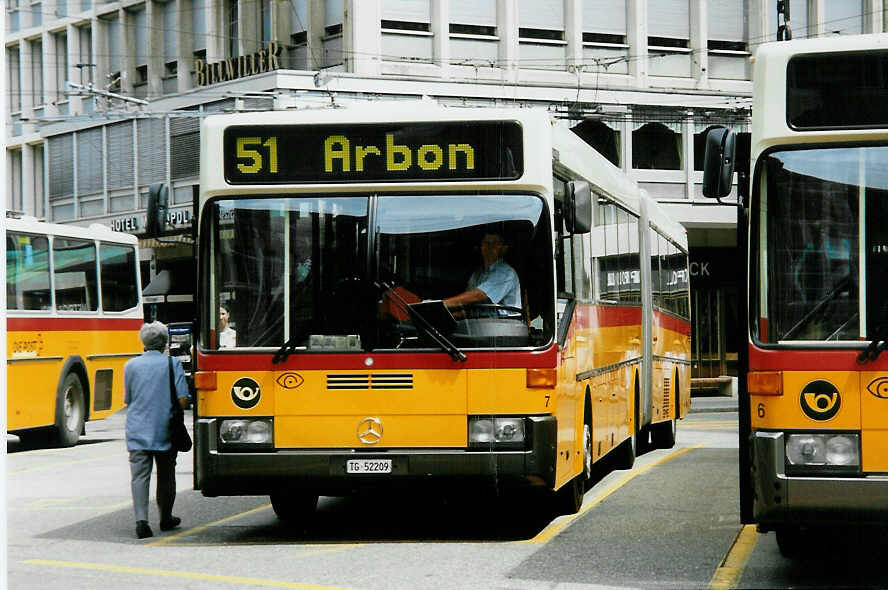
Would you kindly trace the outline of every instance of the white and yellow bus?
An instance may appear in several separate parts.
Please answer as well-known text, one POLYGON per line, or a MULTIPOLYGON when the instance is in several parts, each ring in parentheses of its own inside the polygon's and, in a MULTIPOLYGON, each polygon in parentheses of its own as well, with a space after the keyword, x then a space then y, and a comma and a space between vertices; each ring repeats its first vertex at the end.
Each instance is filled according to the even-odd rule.
POLYGON ((742 215, 738 224, 738 243, 745 253, 747 288, 739 300, 746 301, 740 376, 740 479, 741 521, 775 532, 782 553, 796 555, 810 530, 833 525, 884 523, 888 518, 888 357, 882 353, 888 340, 888 311, 884 288, 888 275, 888 170, 888 35, 861 35, 772 43, 761 46, 755 55, 752 121, 749 155, 739 155, 732 132, 710 132, 706 192, 720 198, 730 190, 731 164, 737 158, 742 215))
POLYGON ((565 127, 540 110, 447 108, 410 102, 330 109, 207 116, 202 125, 199 245, 199 334, 196 361, 196 488, 206 495, 270 494, 277 516, 288 520, 315 508, 319 495, 336 495, 363 488, 422 485, 541 489, 564 512, 578 511, 594 463, 609 455, 631 468, 639 445, 674 446, 677 420, 689 410, 690 367, 687 242, 684 229, 666 216, 633 182, 565 127), (519 276, 521 300, 508 305, 491 302, 449 311, 441 300, 464 291, 469 275, 480 265, 479 242, 494 227, 509 245, 505 259, 519 276), (220 347, 219 314, 225 304, 237 346, 220 347))
POLYGON ((142 351, 138 335, 142 320, 142 311, 137 238, 133 235, 114 232, 104 226, 92 225, 88 228, 40 222, 28 217, 7 217, 6 225, 7 430, 25 440, 53 442, 65 446, 74 445, 83 431, 85 421, 107 417, 123 407, 123 364, 142 351))

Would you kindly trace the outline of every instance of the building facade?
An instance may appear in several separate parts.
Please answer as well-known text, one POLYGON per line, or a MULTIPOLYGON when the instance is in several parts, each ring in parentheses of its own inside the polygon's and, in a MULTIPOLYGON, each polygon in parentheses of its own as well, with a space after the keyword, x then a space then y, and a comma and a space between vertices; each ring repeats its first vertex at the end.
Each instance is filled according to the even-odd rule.
POLYGON ((104 223, 118 230, 143 234, 147 188, 156 181, 170 184, 172 236, 162 241, 142 239, 145 284, 165 271, 175 279, 155 301, 162 302, 160 320, 179 321, 192 317, 187 303, 194 288, 190 228, 198 183, 199 118, 209 113, 253 109, 308 108, 366 100, 428 99, 455 106, 517 105, 548 110, 634 178, 688 228, 692 274, 694 374, 699 378, 730 374, 737 354, 732 338, 737 301, 732 289, 735 210, 704 200, 701 191, 704 134, 712 124, 744 130, 748 124, 751 89, 749 60, 760 44, 776 40, 778 26, 788 23, 793 38, 885 31, 888 15, 884 0, 789 0, 790 17, 778 16, 776 0, 288 0, 119 0, 7 0, 5 51, 9 110, 5 115, 8 207, 48 221, 79 224, 104 223))

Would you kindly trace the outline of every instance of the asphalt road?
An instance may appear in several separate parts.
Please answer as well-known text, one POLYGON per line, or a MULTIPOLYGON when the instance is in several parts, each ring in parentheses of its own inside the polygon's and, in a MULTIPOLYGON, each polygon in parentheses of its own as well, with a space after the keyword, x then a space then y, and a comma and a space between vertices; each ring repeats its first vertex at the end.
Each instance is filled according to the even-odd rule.
MULTIPOLYGON (((836 587, 853 571, 864 588, 888 581, 879 561, 862 549, 861 537, 853 536, 836 552, 836 536, 827 537, 811 559, 790 561, 779 556, 773 534, 761 535, 739 525, 737 495, 737 416, 730 398, 708 400, 704 412, 695 397, 695 412, 680 424, 676 448, 645 452, 630 472, 600 467, 579 514, 553 518, 525 499, 507 499, 467 493, 443 497, 428 492, 322 499, 315 517, 292 527, 277 521, 266 497, 206 498, 191 489, 191 453, 181 455, 177 468, 179 491, 175 512, 184 518, 180 530, 160 533, 155 507, 151 507, 156 536, 142 541, 135 539, 123 429, 124 413, 88 425, 85 439, 72 449, 24 449, 13 436, 7 439, 7 562, 9 588, 64 588, 74 590, 123 586, 129 588, 345 588, 366 590, 484 588, 525 590, 627 588, 683 588, 836 587)), ((884 542, 868 553, 881 552, 884 542)))

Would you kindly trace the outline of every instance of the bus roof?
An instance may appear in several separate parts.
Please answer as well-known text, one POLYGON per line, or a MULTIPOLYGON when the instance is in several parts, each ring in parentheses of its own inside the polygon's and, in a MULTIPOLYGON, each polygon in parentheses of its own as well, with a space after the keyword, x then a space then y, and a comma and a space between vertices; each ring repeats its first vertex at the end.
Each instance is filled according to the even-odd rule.
POLYGON ((760 46, 752 59, 754 67, 753 78, 754 83, 751 132, 753 160, 762 150, 774 145, 822 141, 825 135, 845 142, 872 138, 873 134, 884 133, 884 129, 793 129, 787 122, 787 66, 791 58, 801 55, 841 52, 857 52, 871 50, 888 50, 888 33, 877 34, 836 36, 766 43, 760 46))
POLYGON ((132 234, 114 231, 104 225, 98 224, 92 224, 88 227, 64 224, 51 223, 39 221, 33 217, 11 217, 6 219, 6 226, 7 230, 43 235, 49 235, 120 243, 134 245, 138 245, 138 238, 132 234))

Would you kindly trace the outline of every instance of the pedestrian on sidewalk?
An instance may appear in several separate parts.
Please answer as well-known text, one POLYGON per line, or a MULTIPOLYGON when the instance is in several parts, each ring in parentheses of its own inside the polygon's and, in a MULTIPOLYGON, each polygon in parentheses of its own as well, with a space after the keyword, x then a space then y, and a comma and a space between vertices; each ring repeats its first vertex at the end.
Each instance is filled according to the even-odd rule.
MULTIPOLYGON (((177 451, 172 448, 169 425, 173 407, 170 393, 169 358, 165 353, 168 340, 168 328, 160 322, 143 324, 139 334, 145 353, 126 362, 124 370, 126 416, 125 435, 131 471, 131 485, 136 524, 136 536, 141 539, 153 536, 148 520, 149 487, 153 462, 157 465, 156 499, 160 513, 160 528, 164 531, 176 528, 181 522, 181 518, 171 515, 176 494, 175 471, 177 451)), ((176 396, 181 407, 186 408, 188 404, 188 390, 181 362, 173 357, 172 364, 176 396)))

